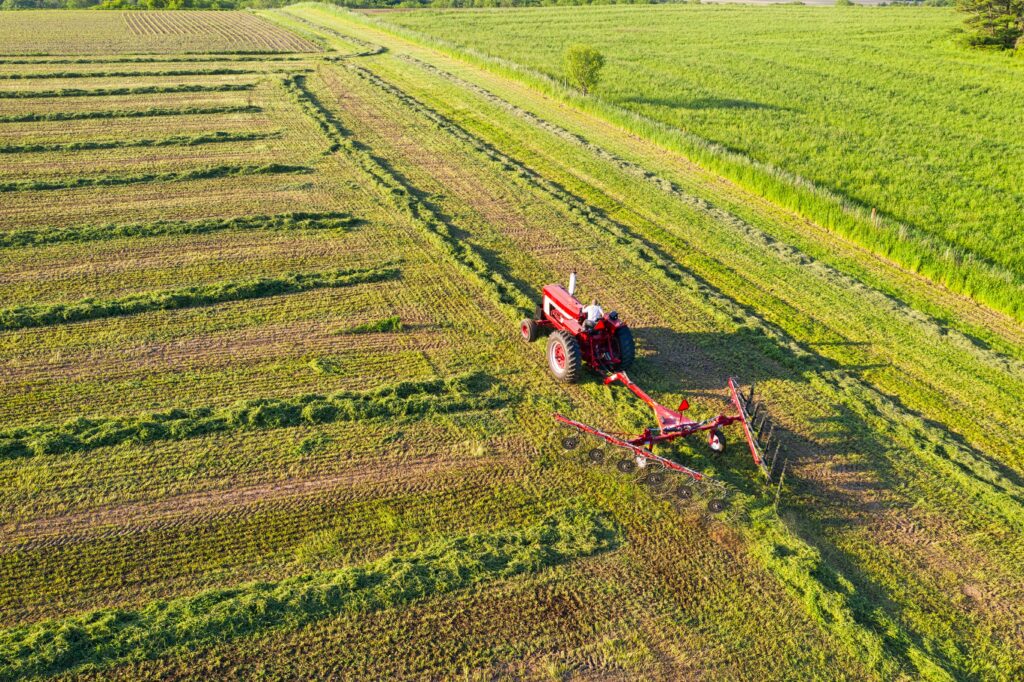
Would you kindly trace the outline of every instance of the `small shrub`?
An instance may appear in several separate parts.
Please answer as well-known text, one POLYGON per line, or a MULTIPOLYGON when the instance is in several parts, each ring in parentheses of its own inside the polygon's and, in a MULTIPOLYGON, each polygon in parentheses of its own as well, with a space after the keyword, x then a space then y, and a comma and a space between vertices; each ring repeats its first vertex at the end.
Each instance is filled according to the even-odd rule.
POLYGON ((579 44, 569 45, 564 54, 563 60, 566 79, 572 86, 578 88, 585 96, 596 87, 600 78, 600 73, 605 63, 605 57, 594 48, 579 44))

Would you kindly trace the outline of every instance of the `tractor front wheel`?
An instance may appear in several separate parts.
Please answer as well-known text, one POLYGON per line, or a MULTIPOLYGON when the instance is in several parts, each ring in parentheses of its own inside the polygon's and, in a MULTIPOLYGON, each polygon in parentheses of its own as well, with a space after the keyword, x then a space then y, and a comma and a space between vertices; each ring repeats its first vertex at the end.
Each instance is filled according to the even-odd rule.
POLYGON ((567 332, 562 330, 557 330, 549 337, 547 345, 547 355, 550 371, 556 379, 568 383, 575 383, 580 379, 582 372, 582 360, 579 345, 575 338, 567 332))
POLYGON ((532 342, 538 338, 538 326, 535 320, 527 318, 522 320, 520 329, 523 337, 527 342, 532 342))
POLYGON ((636 353, 635 342, 630 328, 626 326, 621 326, 615 332, 615 337, 618 346, 620 362, 618 367, 623 370, 628 370, 634 362, 636 353))

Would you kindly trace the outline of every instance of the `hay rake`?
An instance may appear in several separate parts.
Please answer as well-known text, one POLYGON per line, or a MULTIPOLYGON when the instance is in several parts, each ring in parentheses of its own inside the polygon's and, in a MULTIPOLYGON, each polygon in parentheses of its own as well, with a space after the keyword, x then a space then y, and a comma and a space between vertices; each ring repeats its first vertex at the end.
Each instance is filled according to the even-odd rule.
MULTIPOLYGON (((654 453, 654 446, 701 432, 708 432, 708 444, 713 453, 720 454, 726 450, 726 440, 722 428, 739 422, 752 458, 765 477, 767 483, 775 482, 777 466, 780 462, 780 444, 773 440, 774 426, 761 403, 756 401, 753 384, 745 396, 741 390, 737 378, 728 378, 728 385, 736 415, 720 414, 701 421, 693 421, 682 414, 690 408, 685 398, 675 410, 660 404, 648 395, 623 372, 616 372, 603 379, 606 385, 619 381, 652 409, 657 419, 657 426, 645 428, 639 435, 632 436, 604 431, 555 412, 554 418, 561 423, 581 433, 595 436, 614 446, 628 451, 629 455, 617 463, 617 468, 624 473, 632 473, 639 469, 653 468, 646 480, 657 485, 664 481, 663 471, 680 473, 697 482, 711 484, 707 477, 700 472, 654 453)), ((563 446, 573 450, 580 442, 574 435, 563 438, 563 446)), ((715 513, 724 509, 724 500, 712 499, 708 508, 715 513)), ((603 451, 591 449, 589 458, 596 463, 603 460, 603 451)), ((678 488, 682 496, 690 496, 687 488, 678 488)))

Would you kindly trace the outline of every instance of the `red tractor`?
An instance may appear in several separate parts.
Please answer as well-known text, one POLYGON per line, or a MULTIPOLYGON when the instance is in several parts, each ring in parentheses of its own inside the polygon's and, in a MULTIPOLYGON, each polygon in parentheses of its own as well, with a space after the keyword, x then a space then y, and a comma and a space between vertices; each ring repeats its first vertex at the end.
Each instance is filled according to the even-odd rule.
POLYGON ((576 272, 570 274, 569 289, 559 284, 550 284, 544 287, 542 303, 538 307, 535 319, 525 318, 521 324, 521 334, 530 343, 546 331, 550 331, 547 347, 547 358, 550 371, 559 380, 570 383, 578 382, 582 377, 582 366, 584 362, 595 371, 601 374, 629 369, 635 357, 635 342, 631 331, 614 310, 607 313, 586 307, 575 297, 576 272))
MULTIPOLYGON (((699 482, 706 477, 700 472, 655 454, 653 446, 707 431, 709 448, 716 454, 724 453, 726 445, 723 427, 739 424, 753 460, 770 483, 775 479, 780 448, 776 440, 773 453, 767 454, 775 428, 760 403, 755 401, 753 386, 744 396, 736 379, 730 378, 727 383, 735 414, 720 414, 696 422, 683 414, 690 408, 685 398, 676 410, 660 405, 631 380, 625 372, 635 358, 635 347, 632 332, 614 311, 604 314, 590 306, 584 307, 574 296, 576 275, 573 271, 567 289, 555 283, 543 287, 543 300, 534 319, 524 319, 521 324, 522 335, 528 341, 534 341, 543 330, 552 330, 546 347, 550 372, 560 381, 575 382, 581 378, 583 361, 604 378, 605 385, 620 382, 653 410, 658 424, 636 435, 616 434, 599 429, 557 413, 553 415, 557 421, 582 433, 594 436, 629 453, 618 465, 619 470, 628 473, 650 467, 659 470, 653 481, 661 476, 660 471, 669 470, 684 474, 699 482)), ((599 463, 605 457, 599 448, 588 453, 592 461, 599 463)), ((579 441, 574 435, 562 440, 567 449, 574 449, 579 441)), ((713 512, 722 510, 721 500, 713 500, 709 507, 713 512)))

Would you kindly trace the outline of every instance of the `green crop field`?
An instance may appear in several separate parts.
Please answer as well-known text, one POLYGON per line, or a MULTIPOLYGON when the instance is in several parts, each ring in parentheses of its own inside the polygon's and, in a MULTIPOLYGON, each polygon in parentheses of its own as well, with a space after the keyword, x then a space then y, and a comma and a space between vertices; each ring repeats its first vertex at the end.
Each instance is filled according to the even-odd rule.
POLYGON ((955 289, 1024 319, 1024 233, 1019 229, 1024 208, 1024 138, 1022 124, 1024 61, 1008 55, 965 50, 958 42, 961 18, 947 8, 700 7, 670 5, 655 7, 546 8, 515 11, 429 11, 386 15, 387 21, 442 40, 452 46, 509 60, 545 76, 560 79, 562 50, 571 42, 587 43, 603 51, 609 63, 596 95, 618 110, 612 114, 633 126, 649 128, 684 150, 700 155, 740 183, 955 289))
MULTIPOLYGON (((459 43, 492 49, 503 17, 511 36, 545 12, 355 14, 328 5, 304 4, 253 13, 0 12, 0 527, 0 680, 278 679, 659 680, 1020 680, 1024 673, 1024 325, 995 300, 986 305, 874 251, 880 246, 808 217, 697 149, 620 117, 614 30, 601 22, 625 9, 576 9, 580 30, 609 52, 609 79, 591 102, 508 63, 468 53, 388 22, 437 31, 441 21, 480 22, 458 34, 459 43), (618 468, 621 452, 595 439, 567 450, 554 411, 622 433, 643 430, 651 416, 631 395, 588 374, 580 385, 558 384, 546 371, 544 342, 525 343, 518 328, 548 282, 563 281, 575 268, 583 298, 595 297, 630 323, 639 345, 631 378, 668 406, 687 396, 695 420, 729 411, 727 377, 757 383, 786 460, 783 485, 766 487, 735 425, 727 429, 728 451, 716 457, 701 438, 678 441, 660 452, 707 474, 711 483, 618 468)), ((805 130, 815 90, 804 80, 785 107, 700 107, 681 130, 710 138, 712 130, 752 130, 758 146, 823 144, 823 127, 805 130)), ((972 192, 992 231, 901 214, 906 190, 880 209, 996 264, 1012 266, 1012 211, 972 192)), ((627 12, 722 23, 727 13, 814 40, 805 18, 838 17, 838 9, 785 8, 643 8, 627 12)), ((937 178, 966 166, 1007 190, 1020 178, 942 151, 952 138, 932 136, 937 178)), ((991 97, 1024 97, 1013 62, 965 52, 959 62, 996 64, 991 97)), ((782 105, 784 93, 728 95, 724 61, 699 96, 782 105)), ((544 70, 561 48, 523 40, 504 56, 544 70)), ((921 16, 949 29, 948 13, 892 8, 869 10, 879 21, 921 16)), ((851 135, 836 135, 853 146, 819 181, 828 185, 864 159, 851 135)), ((650 95, 663 74, 654 59, 631 83, 650 95)), ((975 118, 1017 143, 994 104, 975 118)), ((895 56, 904 34, 879 32, 868 41, 895 56)), ((872 86, 850 79, 837 92, 865 94, 872 86)), ((735 77, 772 89, 733 61, 735 77)), ((636 104, 653 117, 680 108, 636 104)), ((922 76, 921 97, 944 87, 922 76)), ((660 97, 685 97, 667 80, 660 97)))

